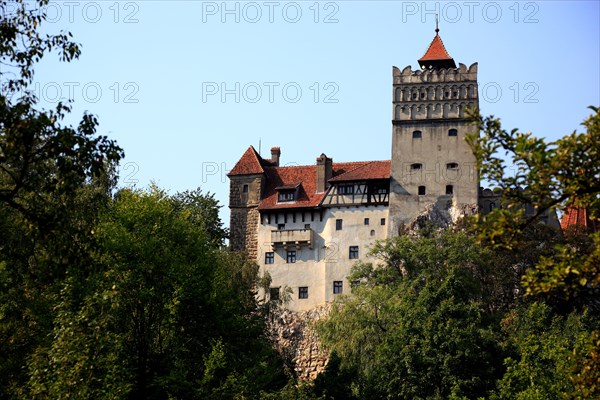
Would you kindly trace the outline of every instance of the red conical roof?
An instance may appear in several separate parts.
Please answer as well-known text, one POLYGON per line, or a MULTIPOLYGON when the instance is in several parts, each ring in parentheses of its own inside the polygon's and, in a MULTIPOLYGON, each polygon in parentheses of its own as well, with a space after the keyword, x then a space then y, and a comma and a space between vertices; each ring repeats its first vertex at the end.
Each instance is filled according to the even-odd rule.
POLYGON ((241 175, 256 174, 260 174, 264 173, 263 164, 261 156, 257 153, 253 146, 250 146, 242 156, 231 171, 228 174, 228 176, 241 175))
POLYGON ((436 34, 424 55, 418 61, 421 67, 430 68, 436 67, 439 68, 456 68, 456 65, 453 59, 446 50, 441 38, 438 33, 438 29, 436 29, 436 34))

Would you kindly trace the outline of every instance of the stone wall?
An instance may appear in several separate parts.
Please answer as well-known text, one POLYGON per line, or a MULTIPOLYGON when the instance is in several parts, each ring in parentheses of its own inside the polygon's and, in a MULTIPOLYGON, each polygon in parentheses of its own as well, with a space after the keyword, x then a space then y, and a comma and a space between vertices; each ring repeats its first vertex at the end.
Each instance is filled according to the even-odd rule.
POLYGON ((307 311, 301 312, 295 312, 285 309, 279 309, 274 312, 269 323, 269 331, 271 338, 275 341, 277 350, 290 360, 297 376, 302 380, 315 379, 318 374, 325 370, 328 362, 329 352, 325 350, 319 341, 313 323, 328 315, 331 308, 330 304, 307 311))
POLYGON ((257 238, 260 215, 257 207, 260 201, 263 182, 263 175, 247 175, 243 176, 236 176, 230 177, 230 189, 229 206, 231 211, 230 218, 230 245, 233 250, 240 251, 246 251, 251 259, 256 260, 257 254, 257 238), (246 185, 246 191, 243 190, 246 185))

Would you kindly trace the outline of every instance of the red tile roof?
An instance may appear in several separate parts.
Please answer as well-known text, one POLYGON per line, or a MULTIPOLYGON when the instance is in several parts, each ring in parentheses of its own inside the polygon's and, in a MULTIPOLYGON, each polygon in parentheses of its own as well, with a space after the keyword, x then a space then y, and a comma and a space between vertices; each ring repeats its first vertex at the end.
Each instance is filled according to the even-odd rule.
MULTIPOLYGON (((267 178, 264 192, 264 196, 259 205, 258 210, 302 208, 317 207, 326 193, 316 193, 316 175, 317 165, 310 166, 270 167, 264 168, 267 178), (298 197, 296 201, 277 204, 278 195, 277 188, 293 186, 299 182, 301 182, 298 192, 298 197)), ((376 161, 374 162, 359 162, 333 163, 332 168, 333 181, 340 176, 351 172, 357 179, 378 179, 389 178, 390 172, 389 167, 391 161, 376 161), (387 164, 387 174, 381 174, 380 169, 385 167, 387 164), (377 168, 362 168, 374 163, 377 168), (378 172, 373 175, 373 171, 378 172)))
POLYGON ((365 180, 386 179, 390 179, 391 167, 391 161, 386 160, 384 161, 372 161, 347 172, 341 174, 330 180, 330 182, 339 182, 350 181, 365 180))
POLYGON ((452 58, 447 52, 440 36, 437 33, 432 41, 424 55, 417 61, 447 60, 452 60, 452 58))
POLYGON ((561 222, 561 228, 564 230, 575 227, 583 228, 587 228, 589 231, 594 232, 600 231, 600 221, 591 219, 587 209, 578 207, 569 207, 565 212, 562 217, 561 222))
POLYGON ((250 146, 242 156, 231 171, 227 174, 228 176, 239 175, 261 174, 265 172, 263 167, 271 166, 272 162, 268 160, 263 159, 256 151, 253 146, 250 146))

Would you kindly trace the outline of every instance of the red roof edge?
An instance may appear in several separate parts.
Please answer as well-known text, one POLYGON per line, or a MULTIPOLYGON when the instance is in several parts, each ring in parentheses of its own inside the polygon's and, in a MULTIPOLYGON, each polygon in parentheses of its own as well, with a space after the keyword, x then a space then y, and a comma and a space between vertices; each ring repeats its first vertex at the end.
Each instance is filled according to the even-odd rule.
POLYGON ((453 59, 446 50, 442 40, 437 32, 425 53, 418 61, 446 60, 453 60, 453 59))

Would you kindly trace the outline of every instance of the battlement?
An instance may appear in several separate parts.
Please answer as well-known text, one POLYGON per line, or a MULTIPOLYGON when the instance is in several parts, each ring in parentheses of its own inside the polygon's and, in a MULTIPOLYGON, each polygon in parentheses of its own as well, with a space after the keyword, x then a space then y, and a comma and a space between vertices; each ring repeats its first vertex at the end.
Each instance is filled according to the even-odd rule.
POLYGON ((465 64, 459 63, 459 68, 420 70, 412 70, 411 66, 407 66, 401 71, 393 66, 393 118, 395 122, 417 120, 465 119, 464 109, 469 108, 474 108, 478 107, 477 63, 472 64, 468 69, 465 64))
POLYGON ((410 65, 401 70, 394 66, 393 69, 393 85, 406 84, 437 83, 477 81, 478 63, 473 63, 468 69, 465 64, 459 63, 459 67, 457 68, 418 70, 413 71, 410 65))

